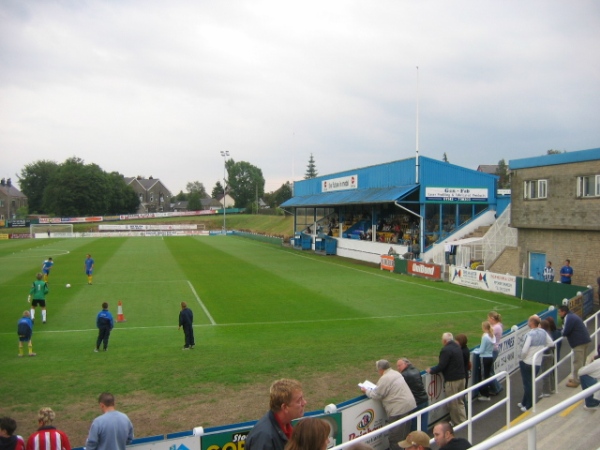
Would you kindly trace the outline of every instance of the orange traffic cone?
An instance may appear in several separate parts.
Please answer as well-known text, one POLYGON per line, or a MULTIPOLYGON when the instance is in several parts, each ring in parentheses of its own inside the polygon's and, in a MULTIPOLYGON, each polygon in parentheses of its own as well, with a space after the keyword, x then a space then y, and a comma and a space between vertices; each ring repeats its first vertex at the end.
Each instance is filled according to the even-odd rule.
POLYGON ((125 322, 126 320, 123 313, 122 301, 119 300, 118 303, 118 309, 117 322, 125 322))

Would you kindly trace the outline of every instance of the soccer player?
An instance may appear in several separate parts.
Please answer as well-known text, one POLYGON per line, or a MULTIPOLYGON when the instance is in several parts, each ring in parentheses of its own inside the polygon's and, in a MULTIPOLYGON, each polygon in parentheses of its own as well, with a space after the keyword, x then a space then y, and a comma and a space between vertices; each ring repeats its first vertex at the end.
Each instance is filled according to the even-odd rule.
POLYGON ((19 351, 18 356, 21 357, 23 356, 23 343, 26 342, 28 343, 29 356, 37 356, 33 353, 32 344, 33 323, 30 317, 30 312, 26 310, 23 312, 23 316, 18 322, 17 332, 19 336, 19 351))
POLYGON ((90 254, 86 254, 86 259, 84 263, 85 268, 85 272, 87 276, 88 281, 88 285, 92 285, 92 280, 94 264, 94 260, 92 258, 90 254))
POLYGON ((38 305, 41 306, 42 312, 42 321, 45 325, 47 316, 46 307, 46 302, 45 298, 49 291, 48 285, 43 279, 42 273, 38 273, 36 276, 36 279, 33 283, 28 297, 28 301, 31 301, 31 307, 30 311, 31 315, 31 320, 34 321, 35 317, 35 309, 38 305))
POLYGON ((44 277, 44 281, 47 283, 48 281, 50 270, 54 264, 53 259, 54 258, 50 257, 46 260, 45 260, 42 266, 42 272, 44 277))

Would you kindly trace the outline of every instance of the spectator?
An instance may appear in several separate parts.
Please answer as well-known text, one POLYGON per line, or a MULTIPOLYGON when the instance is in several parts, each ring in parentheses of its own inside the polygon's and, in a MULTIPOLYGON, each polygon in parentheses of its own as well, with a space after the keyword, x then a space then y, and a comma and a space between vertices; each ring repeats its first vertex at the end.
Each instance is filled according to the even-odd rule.
POLYGON ((18 356, 21 357, 23 356, 23 343, 27 341, 28 349, 28 354, 32 357, 37 355, 33 352, 32 341, 33 326, 33 322, 30 317, 30 311, 24 311, 22 316, 18 323, 17 328, 17 332, 19 339, 18 356))
MULTIPOLYGON (((550 335, 553 341, 555 341, 562 337, 562 331, 557 328, 555 320, 552 316, 548 316, 545 320, 548 322, 550 329, 550 335)), ((555 343, 555 351, 556 349, 557 360, 560 360, 560 352, 562 341, 557 342, 559 343, 555 343)))
POLYGON ((471 357, 470 356, 470 351, 468 347, 468 337, 464 334, 458 334, 455 339, 457 343, 460 347, 462 355, 465 374, 465 379, 464 390, 468 387, 469 374, 472 369, 471 357))
POLYGON ((285 446, 285 450, 326 450, 329 441, 330 425, 324 420, 317 418, 305 418, 300 421, 293 430, 290 440, 285 446))
POLYGON ((453 426, 448 422, 440 422, 434 426, 433 431, 434 439, 440 450, 465 450, 471 448, 471 443, 465 439, 455 437, 453 426))
MULTIPOLYGON (((589 364, 581 368, 578 373, 581 383, 581 388, 584 390, 596 384, 600 378, 600 359, 597 359, 589 364)), ((594 394, 590 396, 585 398, 584 409, 593 410, 600 408, 600 400, 596 399, 594 394)))
POLYGON ((525 341, 521 351, 519 364, 523 386, 523 394, 522 401, 517 405, 523 413, 532 407, 532 375, 535 370, 535 375, 539 372, 541 360, 536 361, 535 369, 533 367, 533 358, 534 354, 546 346, 551 347, 555 346, 548 334, 543 329, 539 328, 540 322, 540 318, 536 315, 529 317, 528 324, 530 330, 526 335, 525 341))
POLYGON ((107 351, 108 343, 111 331, 114 326, 114 322, 112 314, 108 310, 108 306, 109 306, 107 302, 102 302, 102 310, 98 314, 96 320, 96 325, 99 331, 94 352, 98 352, 100 348, 101 342, 103 345, 103 351, 107 351))
POLYGON ((44 407, 39 410, 38 415, 38 430, 32 434, 28 439, 26 449, 29 450, 71 450, 71 446, 67 435, 63 432, 55 428, 52 424, 55 418, 55 413, 50 407, 44 407))
MULTIPOLYGON (((466 377, 463 356, 461 349, 455 341, 451 333, 447 332, 442 335, 443 348, 440 352, 438 365, 430 368, 426 369, 427 373, 435 374, 442 373, 444 377, 444 386, 446 398, 452 396, 464 390, 466 377)), ((463 399, 459 397, 448 403, 452 422, 456 425, 460 424, 466 420, 466 413, 463 399)))
MULTIPOLYGON (((552 371, 542 378, 542 391, 540 398, 550 397, 550 395, 555 393, 555 375, 554 371, 552 371)), ((554 364, 554 348, 549 348, 544 351, 542 359, 541 371, 545 372, 551 368, 554 364)), ((554 340, 551 330, 551 325, 549 320, 546 319, 541 321, 540 327, 547 332, 551 339, 554 340)))
MULTIPOLYGON (((416 405, 415 399, 407 383, 402 375, 391 368, 388 360, 380 360, 376 362, 376 368, 380 376, 376 387, 372 389, 362 387, 361 390, 370 398, 381 401, 386 412, 388 423, 396 422, 409 414, 415 409, 416 405)), ((398 442, 404 440, 410 430, 411 422, 408 421, 389 430, 388 438, 391 450, 399 450, 398 442)))
POLYGON ((282 379, 274 382, 270 388, 270 409, 255 425, 246 438, 245 445, 245 450, 283 450, 288 441, 292 435, 292 430, 291 421, 303 416, 305 407, 307 403, 303 396, 302 386, 298 381, 289 379, 282 379))
POLYGON ((193 329, 193 314, 192 310, 188 308, 186 302, 181 302, 181 310, 179 314, 179 330, 183 326, 185 341, 183 350, 192 349, 194 348, 195 344, 193 329))
POLYGON ((92 423, 86 443, 85 450, 125 450, 126 446, 131 443, 134 437, 133 426, 127 415, 116 410, 114 396, 110 393, 105 392, 100 395, 98 401, 103 414, 95 419, 92 423))
POLYGON ((373 447, 363 442, 358 442, 354 444, 353 444, 348 447, 347 446, 347 450, 373 450, 373 447))
POLYGON ((430 439, 426 432, 420 431, 411 431, 404 441, 398 443, 399 446, 404 449, 419 450, 425 450, 430 449, 430 439))
POLYGON ((553 282, 554 280, 554 269, 553 269, 551 261, 548 261, 547 265, 544 269, 543 274, 543 278, 545 282, 553 282))
MULTIPOLYGON (((479 355, 481 372, 480 376, 482 381, 489 378, 492 370, 493 362, 493 349, 495 338, 491 325, 487 320, 482 323, 482 329, 483 333, 480 346, 477 352, 479 355)), ((492 383, 491 382, 480 387, 478 399, 480 401, 490 401, 490 391, 492 383)))
POLYGON ((567 305, 560 305, 558 313, 563 320, 563 324, 562 335, 566 337, 571 348, 574 354, 573 369, 572 376, 568 381, 566 387, 578 387, 580 383, 578 376, 578 372, 585 362, 587 356, 589 344, 591 340, 588 330, 580 317, 570 311, 567 305))
MULTIPOLYGON (((412 393, 416 403, 416 408, 411 413, 427 408, 429 405, 429 398, 425 389, 420 371, 406 358, 400 358, 397 362, 397 368, 398 370, 404 378, 412 393)), ((427 411, 421 415, 421 430, 426 432, 428 429, 428 417, 429 413, 427 411)), ((411 431, 417 430, 417 418, 414 418, 411 422, 411 431)))
POLYGON ((571 260, 567 259, 565 261, 565 265, 561 268, 560 273, 561 279, 561 283, 566 284, 571 284, 572 282, 572 277, 574 272, 572 267, 570 265, 570 261, 571 260))
MULTIPOLYGON (((491 369, 490 376, 495 375, 495 363, 499 354, 499 348, 500 342, 502 338, 503 332, 503 326, 501 316, 498 312, 494 311, 490 311, 488 314, 488 321, 492 326, 493 331, 495 339, 493 353, 493 363, 491 369)), ((492 383, 490 390, 490 395, 497 395, 504 389, 497 378, 492 383)))
POLYGON ((22 437, 18 435, 13 435, 17 428, 17 424, 15 420, 9 417, 0 417, 0 449, 5 450, 25 450, 25 443, 22 437))

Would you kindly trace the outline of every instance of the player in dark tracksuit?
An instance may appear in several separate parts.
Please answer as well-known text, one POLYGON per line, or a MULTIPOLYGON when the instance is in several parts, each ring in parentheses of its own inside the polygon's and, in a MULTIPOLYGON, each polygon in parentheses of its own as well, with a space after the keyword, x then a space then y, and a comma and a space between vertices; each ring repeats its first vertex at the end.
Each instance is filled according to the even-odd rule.
POLYGON ((193 312, 187 306, 186 302, 181 302, 181 310, 179 316, 179 329, 183 327, 185 338, 185 344, 183 349, 190 349, 194 348, 195 344, 193 330, 193 312))
POLYGON ((104 302, 102 305, 102 310, 97 314, 96 324, 99 331, 96 345, 95 352, 99 351, 101 343, 103 343, 103 350, 106 351, 110 334, 114 326, 114 322, 112 314, 108 310, 108 303, 104 302))

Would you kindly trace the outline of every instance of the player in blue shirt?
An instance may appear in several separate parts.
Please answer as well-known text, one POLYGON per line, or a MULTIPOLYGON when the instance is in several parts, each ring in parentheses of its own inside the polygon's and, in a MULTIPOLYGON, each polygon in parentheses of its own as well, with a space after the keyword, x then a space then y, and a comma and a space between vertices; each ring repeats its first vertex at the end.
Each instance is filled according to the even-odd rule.
POLYGON ((108 342, 112 328, 114 327, 114 322, 112 314, 108 310, 108 303, 103 301, 102 306, 102 311, 99 312, 97 316, 96 323, 99 332, 96 345, 95 352, 99 351, 101 343, 103 343, 103 350, 106 351, 107 350, 108 342))
POLYGON ((570 265, 570 260, 566 258, 565 262, 565 266, 562 267, 560 271, 561 281, 561 283, 566 284, 570 284, 572 283, 573 269, 570 265))
POLYGON ((92 279, 93 273, 94 261, 91 256, 90 254, 86 254, 86 259, 84 263, 85 268, 85 272, 87 276, 88 281, 88 285, 92 285, 92 279))
POLYGON ((23 356, 23 343, 26 342, 28 343, 28 348, 29 356, 36 356, 36 353, 33 353, 32 344, 33 323, 30 317, 30 311, 24 311, 22 318, 18 322, 18 327, 17 331, 19 338, 19 351, 18 356, 21 357, 23 356))
POLYGON ((53 259, 54 258, 50 257, 48 259, 44 261, 42 267, 43 279, 45 282, 49 282, 48 281, 50 270, 54 264, 53 259))

